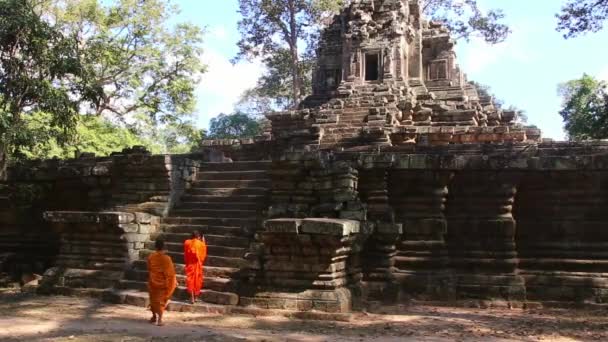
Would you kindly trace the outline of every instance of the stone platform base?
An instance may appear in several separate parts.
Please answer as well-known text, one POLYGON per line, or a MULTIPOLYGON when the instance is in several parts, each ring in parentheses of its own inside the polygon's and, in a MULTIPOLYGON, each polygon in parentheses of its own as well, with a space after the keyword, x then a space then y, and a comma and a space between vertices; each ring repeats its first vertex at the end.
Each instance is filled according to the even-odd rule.
POLYGON ((249 296, 245 295, 240 297, 240 305, 245 307, 249 306, 267 309, 276 309, 300 311, 306 311, 315 310, 332 313, 342 313, 351 311, 352 305, 352 295, 350 290, 346 288, 339 288, 332 290, 307 290, 300 292, 284 292, 280 290, 254 293, 256 294, 249 296))
MULTIPOLYGON (((281 316, 290 318, 316 320, 345 321, 343 322, 351 321, 353 315, 348 313, 331 313, 315 311, 300 312, 291 310, 271 309, 266 309, 255 307, 249 307, 220 305, 198 302, 194 304, 178 301, 171 301, 168 306, 167 310, 175 312, 187 312, 209 314, 230 315, 228 314, 262 316, 281 316)), ((95 297, 101 298, 106 302, 117 304, 124 304, 147 308, 149 304, 148 294, 144 292, 129 290, 107 290, 95 297)))

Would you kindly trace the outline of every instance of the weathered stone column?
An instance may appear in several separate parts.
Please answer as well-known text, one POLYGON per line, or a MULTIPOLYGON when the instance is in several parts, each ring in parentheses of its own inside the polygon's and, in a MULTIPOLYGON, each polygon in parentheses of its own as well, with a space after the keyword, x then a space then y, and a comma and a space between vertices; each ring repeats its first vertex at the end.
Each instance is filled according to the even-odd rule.
POLYGON ((349 312, 352 306, 352 296, 349 287, 354 280, 360 278, 360 270, 350 261, 359 251, 357 240, 361 228, 358 221, 334 219, 312 219, 276 219, 266 221, 264 229, 259 235, 263 246, 263 254, 259 273, 249 288, 242 289, 239 305, 252 306, 274 309, 285 309, 306 311, 315 310, 330 312, 349 312))
POLYGON ((514 301, 521 301, 525 299, 525 289, 523 279, 517 272, 518 263, 515 242, 516 223, 512 214, 512 209, 520 176, 517 171, 472 171, 457 174, 450 186, 450 196, 447 204, 446 215, 448 219, 448 242, 450 266, 454 274, 454 281, 457 298, 496 299, 514 301))
POLYGON ((453 173, 449 171, 416 171, 395 169, 390 172, 389 192, 390 202, 395 211, 395 222, 403 224, 403 233, 397 246, 398 252, 395 258, 396 275, 402 285, 402 289, 406 295, 415 297, 430 295, 437 297, 445 297, 446 292, 445 279, 450 275, 447 269, 448 259, 448 253, 446 244, 447 222, 444 214, 446 199, 448 195, 448 185, 453 173))
POLYGON ((394 222, 394 213, 389 203, 388 190, 387 172, 386 168, 374 168, 372 169, 364 169, 359 172, 358 188, 361 199, 367 206, 367 217, 368 221, 376 222, 394 222))
POLYGON ((372 233, 366 241, 364 250, 361 257, 362 261, 363 277, 364 282, 362 285, 363 295, 363 299, 367 301, 373 301, 377 300, 387 303, 394 303, 399 301, 400 295, 400 286, 395 275, 395 258, 398 252, 397 245, 401 238, 403 231, 401 224, 387 223, 376 223, 372 233))
POLYGON ((608 243, 608 232, 606 224, 608 217, 608 171, 569 171, 532 171, 524 175, 516 200, 514 212, 518 225, 516 241, 519 260, 520 274, 525 278, 527 301, 566 301, 596 303, 608 303, 608 265, 606 250, 608 243))
POLYGON ((134 260, 138 260, 145 243, 150 240, 150 235, 157 231, 160 221, 158 217, 143 213, 109 212, 46 212, 44 216, 46 221, 50 222, 51 229, 60 237, 60 251, 55 262, 55 266, 46 271, 42 280, 42 290, 64 293, 70 293, 77 289, 90 289, 99 290, 113 288, 123 277, 124 273, 134 260))

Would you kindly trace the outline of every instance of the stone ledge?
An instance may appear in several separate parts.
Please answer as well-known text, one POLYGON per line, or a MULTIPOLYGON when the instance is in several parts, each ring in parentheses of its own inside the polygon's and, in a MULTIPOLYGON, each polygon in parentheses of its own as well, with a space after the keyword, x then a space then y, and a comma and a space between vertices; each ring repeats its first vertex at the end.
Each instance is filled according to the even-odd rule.
POLYGON ((303 220, 297 219, 271 219, 273 220, 268 220, 264 222, 264 227, 266 232, 271 233, 281 233, 294 234, 298 234, 303 220))
POLYGON ((137 212, 133 213, 127 212, 99 212, 77 211, 48 211, 43 214, 44 221, 55 223, 96 223, 117 224, 140 223, 144 224, 157 223, 158 218, 156 216, 146 213, 137 212))
POLYGON ((403 232, 403 226, 404 225, 400 224, 380 223, 376 226, 375 231, 375 233, 382 234, 394 234, 401 235, 403 232))
POLYGON ((317 218, 301 219, 284 219, 274 219, 265 221, 264 226, 267 233, 303 234, 312 234, 338 236, 347 236, 361 232, 360 231, 360 225, 359 221, 340 219, 317 218))

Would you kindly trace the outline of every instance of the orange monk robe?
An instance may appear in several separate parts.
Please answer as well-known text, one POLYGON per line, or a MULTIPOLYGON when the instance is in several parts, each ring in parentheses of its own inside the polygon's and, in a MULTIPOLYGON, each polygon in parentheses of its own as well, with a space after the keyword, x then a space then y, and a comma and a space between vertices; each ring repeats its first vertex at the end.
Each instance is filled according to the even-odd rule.
POLYGON ((203 272, 203 264, 207 255, 207 247, 204 240, 196 239, 189 239, 184 242, 184 255, 185 263, 186 283, 188 292, 196 296, 200 295, 203 284, 204 275, 203 272))
POLYGON ((177 285, 176 276, 174 265, 170 257, 162 252, 157 251, 148 257, 148 286, 151 311, 155 314, 162 314, 177 285))

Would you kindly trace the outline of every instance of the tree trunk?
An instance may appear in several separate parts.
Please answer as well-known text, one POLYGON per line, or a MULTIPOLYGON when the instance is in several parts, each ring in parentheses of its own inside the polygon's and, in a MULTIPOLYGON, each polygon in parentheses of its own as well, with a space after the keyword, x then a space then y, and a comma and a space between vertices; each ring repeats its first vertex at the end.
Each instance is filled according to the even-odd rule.
POLYGON ((298 106, 299 104, 301 90, 299 70, 298 42, 297 21, 297 16, 295 4, 295 0, 289 0, 290 29, 290 41, 289 43, 291 55, 291 63, 293 84, 292 88, 293 104, 294 108, 298 106))
POLYGON ((5 148, 3 144, 1 142, 0 145, 0 181, 5 181, 7 177, 7 171, 6 173, 7 168, 8 160, 7 156, 5 152, 5 148))

